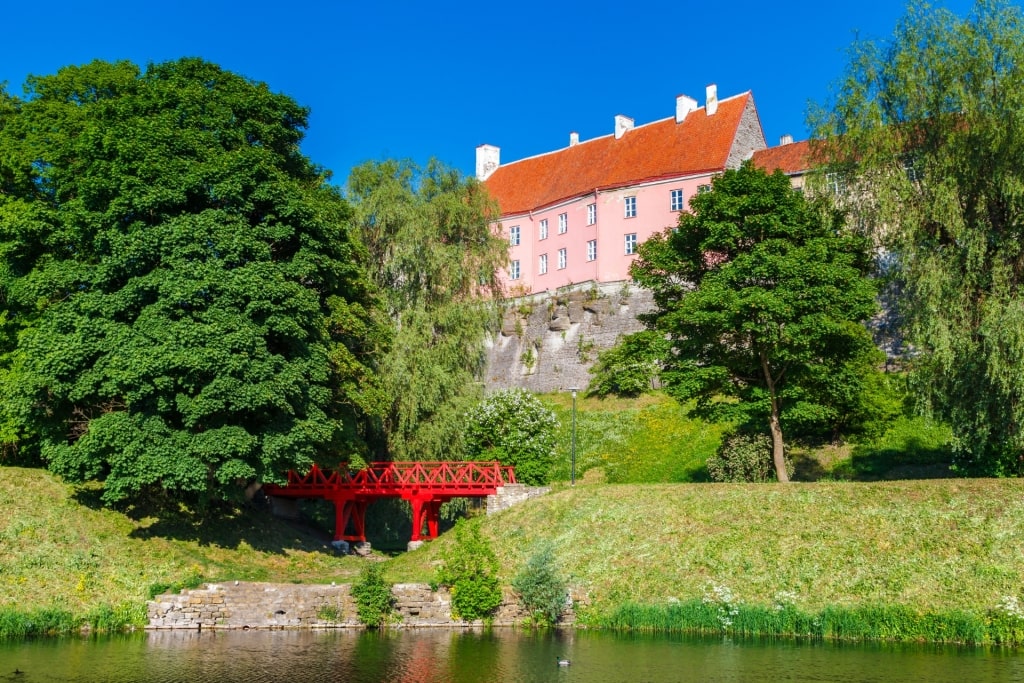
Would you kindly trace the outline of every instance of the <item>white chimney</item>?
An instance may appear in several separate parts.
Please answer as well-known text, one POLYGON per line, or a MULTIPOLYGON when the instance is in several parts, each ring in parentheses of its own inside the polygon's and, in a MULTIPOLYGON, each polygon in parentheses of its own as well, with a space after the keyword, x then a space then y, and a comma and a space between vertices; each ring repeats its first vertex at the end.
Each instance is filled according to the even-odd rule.
POLYGON ((785 134, 780 137, 779 146, 793 144, 793 137, 789 134, 785 134))
POLYGON ((500 164, 500 148, 495 146, 485 144, 476 147, 476 176, 479 181, 485 181, 497 169, 500 164))
POLYGON ((675 120, 677 124, 682 123, 690 112, 696 110, 698 106, 697 100, 685 95, 678 95, 676 99, 676 111, 675 120))
POLYGON ((569 147, 574 146, 579 143, 579 134, 576 132, 571 132, 570 135, 569 147))
POLYGON ((634 121, 632 118, 622 115, 615 115, 615 138, 619 139, 628 131, 634 128, 634 121))
POLYGON ((715 114, 718 106, 717 89, 717 84, 709 84, 706 88, 706 115, 711 116, 715 114))

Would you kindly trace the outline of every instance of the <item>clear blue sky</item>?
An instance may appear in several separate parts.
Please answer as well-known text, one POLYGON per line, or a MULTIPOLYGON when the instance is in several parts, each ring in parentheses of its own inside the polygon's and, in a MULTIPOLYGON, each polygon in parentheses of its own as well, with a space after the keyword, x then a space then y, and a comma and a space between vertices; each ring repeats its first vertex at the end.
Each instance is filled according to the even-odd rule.
MULTIPOLYGON (((196 55, 282 91, 313 110, 303 151, 343 184, 352 166, 369 159, 408 157, 422 163, 432 156, 472 174, 477 144, 499 145, 503 163, 565 146, 572 130, 584 140, 611 133, 615 114, 631 115, 638 125, 673 115, 676 94, 688 94, 703 104, 705 85, 716 82, 720 99, 752 89, 769 144, 776 144, 783 133, 806 138, 805 117, 809 102, 823 102, 846 65, 845 51, 855 37, 888 38, 905 9, 902 0, 863 0, 855 2, 736 0, 729 2, 681 0, 463 2, 313 0, 304 2, 166 0, 151 2, 53 0, 5 3, 0 48, 0 82, 19 95, 27 74, 51 74, 64 65, 125 58, 141 65, 196 55)), ((972 6, 970 0, 939 0, 935 3, 963 15, 972 6)))

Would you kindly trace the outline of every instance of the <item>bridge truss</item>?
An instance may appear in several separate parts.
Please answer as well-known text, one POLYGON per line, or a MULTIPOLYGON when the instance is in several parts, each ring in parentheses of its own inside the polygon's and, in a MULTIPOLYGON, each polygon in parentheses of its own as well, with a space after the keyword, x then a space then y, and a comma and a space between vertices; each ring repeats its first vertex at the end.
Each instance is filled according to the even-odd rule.
POLYGON ((365 512, 370 503, 381 498, 400 498, 410 502, 412 509, 412 541, 421 541, 424 522, 427 526, 427 539, 437 538, 440 505, 456 497, 484 497, 496 494, 499 487, 516 483, 514 469, 496 462, 375 462, 360 470, 350 471, 344 466, 334 470, 325 470, 314 464, 305 476, 289 470, 286 485, 265 484, 263 488, 266 495, 287 498, 323 498, 334 503, 336 519, 334 540, 365 541, 365 512), (346 533, 351 522, 353 533, 346 533))

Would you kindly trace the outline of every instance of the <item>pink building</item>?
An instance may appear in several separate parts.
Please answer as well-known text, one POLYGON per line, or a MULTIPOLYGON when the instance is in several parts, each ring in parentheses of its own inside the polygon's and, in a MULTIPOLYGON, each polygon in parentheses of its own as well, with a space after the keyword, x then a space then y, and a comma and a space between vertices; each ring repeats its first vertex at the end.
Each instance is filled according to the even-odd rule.
POLYGON ((679 212, 687 209, 691 196, 710 187, 712 176, 735 166, 767 146, 751 92, 718 101, 715 85, 707 87, 705 106, 699 107, 693 98, 678 96, 675 116, 635 127, 632 118, 615 116, 614 134, 582 142, 573 132, 566 148, 501 165, 499 148, 485 144, 477 148, 476 173, 501 206, 501 232, 509 242, 509 265, 501 276, 510 295, 527 295, 585 282, 607 283, 628 280, 637 245, 658 231, 677 223, 679 212))

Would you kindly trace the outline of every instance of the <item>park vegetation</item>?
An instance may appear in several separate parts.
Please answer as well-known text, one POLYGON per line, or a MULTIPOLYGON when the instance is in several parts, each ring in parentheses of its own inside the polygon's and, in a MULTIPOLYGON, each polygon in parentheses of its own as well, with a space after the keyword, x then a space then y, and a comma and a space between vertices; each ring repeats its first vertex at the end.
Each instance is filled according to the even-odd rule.
POLYGON ((899 293, 895 301, 912 354, 911 375, 922 409, 947 422, 953 430, 957 467, 964 474, 1018 476, 1024 472, 1024 319, 1024 194, 1021 190, 1024 179, 1024 21, 1019 6, 1003 0, 978 0, 966 18, 914 1, 889 42, 859 41, 852 47, 850 64, 833 101, 818 114, 819 156, 845 189, 851 220, 887 254, 888 276, 899 293))
POLYGON ((591 601, 577 613, 584 624, 625 628, 1019 644, 1023 637, 1020 482, 995 480, 875 481, 959 474, 1024 475, 1024 314, 1020 293, 1024 271, 1024 25, 1020 10, 1001 0, 979 0, 967 19, 914 2, 889 43, 858 42, 836 99, 818 112, 816 155, 841 195, 796 193, 786 178, 745 165, 719 175, 672 227, 640 246, 633 276, 656 296, 648 328, 601 356, 570 441, 568 398, 507 391, 483 397, 484 338, 495 322, 505 245, 490 231, 497 210, 479 184, 438 163, 372 162, 353 170, 344 191, 299 150, 309 113, 290 98, 196 58, 150 65, 96 62, 29 79, 23 98, 0 91, 0 465, 0 541, 0 633, 19 636, 141 623, 141 602, 157 591, 210 579, 349 580, 360 576, 358 560, 324 553, 322 542, 283 527, 243 500, 261 484, 316 462, 489 457, 514 466, 525 484, 556 482, 554 494, 489 519, 461 521, 450 535, 362 576, 368 623, 384 624, 387 581, 419 579, 450 586, 456 614, 486 620, 513 584, 541 624, 554 622, 567 585, 584 590, 591 601), (866 326, 883 286, 905 345, 890 373, 866 326), (569 478, 569 443, 581 476, 578 489, 557 486, 569 478), (781 488, 749 483, 772 480, 814 482, 781 488), (829 480, 871 480, 857 487, 829 480))
POLYGON ((844 229, 839 215, 823 201, 812 202, 791 188, 789 179, 779 171, 770 176, 747 161, 737 170, 728 170, 714 180, 711 192, 699 194, 691 201, 691 212, 682 213, 677 227, 655 235, 639 247, 640 256, 631 269, 634 279, 653 292, 657 309, 647 317, 648 324, 673 342, 662 360, 661 376, 669 391, 682 400, 697 399, 697 409, 709 416, 734 420, 747 427, 756 421, 770 434, 775 475, 780 482, 790 480, 785 463, 784 426, 825 431, 858 413, 865 375, 872 372, 872 363, 880 356, 864 324, 875 310, 875 288, 868 276, 871 264, 866 239, 844 229))

